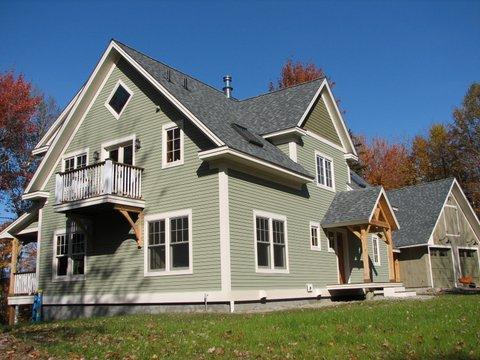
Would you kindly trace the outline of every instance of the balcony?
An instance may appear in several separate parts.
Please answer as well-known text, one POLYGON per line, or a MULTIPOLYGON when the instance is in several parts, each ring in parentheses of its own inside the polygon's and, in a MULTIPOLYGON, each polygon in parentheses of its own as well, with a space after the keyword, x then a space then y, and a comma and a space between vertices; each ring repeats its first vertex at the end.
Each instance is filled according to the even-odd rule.
POLYGON ((55 198, 55 203, 54 208, 56 212, 67 212, 75 210, 107 204, 119 205, 142 209, 144 208, 145 203, 142 197, 142 177, 143 169, 135 166, 114 162, 108 158, 106 161, 77 169, 61 173, 57 173, 56 177, 55 198))
POLYGON ((31 295, 37 291, 37 277, 35 272, 25 272, 21 273, 15 273, 14 276, 13 295, 31 295))

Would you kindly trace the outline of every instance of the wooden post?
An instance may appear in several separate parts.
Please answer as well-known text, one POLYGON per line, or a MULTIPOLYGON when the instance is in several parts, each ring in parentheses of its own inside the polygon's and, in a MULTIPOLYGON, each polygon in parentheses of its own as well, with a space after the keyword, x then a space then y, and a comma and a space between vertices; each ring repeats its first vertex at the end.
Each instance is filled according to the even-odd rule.
POLYGON ((389 281, 392 282, 396 282, 395 277, 395 263, 393 253, 393 244, 391 230, 390 228, 386 229, 385 229, 384 233, 386 237, 387 241, 388 266, 389 272, 389 281))
POLYGON ((395 255, 395 280, 396 282, 400 282, 401 281, 400 270, 400 265, 398 257, 398 253, 396 257, 395 255))
MULTIPOLYGON (((10 268, 9 291, 9 296, 14 296, 15 280, 15 274, 17 270, 17 265, 18 257, 20 250, 20 243, 18 239, 14 238, 12 239, 11 258, 10 268)), ((13 325, 15 322, 15 306, 9 306, 8 311, 9 309, 8 320, 10 325, 13 325)))
POLYGON ((364 275, 363 275, 365 284, 366 283, 368 283, 372 282, 370 270, 369 256, 368 247, 368 233, 367 229, 362 227, 361 232, 361 233, 362 254, 364 275))

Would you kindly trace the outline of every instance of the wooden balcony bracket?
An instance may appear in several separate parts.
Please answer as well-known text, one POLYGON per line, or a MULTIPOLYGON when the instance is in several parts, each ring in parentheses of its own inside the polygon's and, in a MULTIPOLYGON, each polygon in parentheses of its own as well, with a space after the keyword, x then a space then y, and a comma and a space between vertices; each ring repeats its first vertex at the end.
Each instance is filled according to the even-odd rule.
POLYGON ((143 244, 143 231, 144 217, 143 210, 138 208, 127 206, 121 205, 117 205, 113 208, 116 210, 126 219, 131 226, 134 231, 138 248, 142 248, 143 244), (135 221, 131 214, 137 214, 135 221))

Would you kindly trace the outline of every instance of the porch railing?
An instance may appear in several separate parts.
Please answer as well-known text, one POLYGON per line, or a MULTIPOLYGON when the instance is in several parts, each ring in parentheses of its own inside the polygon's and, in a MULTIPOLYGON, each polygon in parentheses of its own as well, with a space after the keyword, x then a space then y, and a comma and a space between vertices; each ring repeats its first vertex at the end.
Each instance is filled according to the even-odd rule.
POLYGON ((36 272, 25 272, 21 273, 14 273, 15 280, 14 281, 14 295, 29 295, 35 293, 37 290, 37 285, 38 287, 36 272))
POLYGON ((141 199, 142 195, 142 178, 143 168, 115 162, 108 159, 106 161, 77 169, 57 174, 56 179, 56 188, 55 192, 56 204, 58 204, 91 198, 96 196, 105 195, 118 195, 124 197, 135 199, 141 199))

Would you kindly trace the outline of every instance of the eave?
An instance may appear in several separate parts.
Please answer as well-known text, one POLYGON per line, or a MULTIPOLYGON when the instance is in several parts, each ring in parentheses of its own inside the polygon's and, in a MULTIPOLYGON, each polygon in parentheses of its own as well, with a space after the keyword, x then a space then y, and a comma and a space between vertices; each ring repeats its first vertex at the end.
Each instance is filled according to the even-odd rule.
POLYGON ((291 186, 297 188, 303 185, 314 181, 314 177, 307 176, 284 168, 233 149, 226 146, 223 146, 210 150, 199 152, 199 158, 203 161, 207 161, 214 167, 224 167, 238 169, 245 172, 252 172, 253 176, 264 177, 271 181, 276 181, 284 185, 291 186), (264 174, 269 176, 261 176, 264 174))

